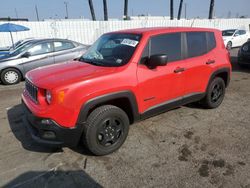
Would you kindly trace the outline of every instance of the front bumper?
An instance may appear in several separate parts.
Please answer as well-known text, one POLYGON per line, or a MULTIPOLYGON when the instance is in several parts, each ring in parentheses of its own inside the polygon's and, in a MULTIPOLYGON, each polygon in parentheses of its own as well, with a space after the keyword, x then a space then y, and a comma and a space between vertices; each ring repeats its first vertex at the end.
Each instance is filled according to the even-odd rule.
POLYGON ((64 146, 71 147, 77 146, 80 140, 82 134, 83 126, 84 125, 77 125, 76 127, 72 128, 65 128, 59 125, 55 122, 52 120, 48 118, 42 118, 34 116, 27 107, 23 101, 22 104, 25 113, 23 117, 23 123, 25 124, 33 139, 34 140, 39 143, 44 145, 62 147, 64 146))

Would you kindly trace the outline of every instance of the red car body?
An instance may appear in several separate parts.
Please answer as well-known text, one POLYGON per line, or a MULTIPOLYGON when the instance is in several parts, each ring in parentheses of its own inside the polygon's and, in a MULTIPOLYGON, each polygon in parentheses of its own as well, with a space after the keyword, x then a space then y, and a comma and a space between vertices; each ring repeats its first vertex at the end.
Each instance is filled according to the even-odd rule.
POLYGON ((85 122, 88 115, 95 107, 104 104, 112 104, 117 105, 121 108, 128 114, 131 123, 137 120, 146 118, 160 112, 164 111, 168 108, 155 111, 155 107, 170 101, 176 101, 172 107, 199 100, 203 97, 206 92, 208 84, 213 77, 218 76, 224 79, 226 85, 228 85, 231 71, 231 67, 228 53, 224 46, 220 31, 212 29, 192 28, 177 28, 149 28, 126 30, 115 32, 113 33, 120 33, 141 34, 141 39, 132 56, 128 63, 122 66, 116 67, 105 67, 92 65, 78 61, 74 61, 45 67, 30 71, 26 76, 26 87, 22 95, 22 99, 29 112, 32 117, 27 119, 30 125, 38 124, 32 128, 39 129, 32 132, 33 138, 40 142, 63 145, 74 145, 78 143, 82 130, 79 125, 85 122), (159 66, 154 69, 150 69, 143 64, 139 64, 144 49, 151 37, 176 32, 184 33, 189 32, 210 32, 214 34, 216 42, 216 46, 208 52, 198 57, 184 58, 173 63, 169 63, 165 66, 159 66), (43 132, 51 130, 49 125, 55 123, 58 128, 55 132, 60 135, 60 130, 67 130, 66 134, 58 139, 54 140, 49 138, 49 134, 44 137, 43 132), (51 93, 52 99, 50 105, 46 100, 46 93, 47 89, 51 93), (42 125, 47 119, 51 121, 46 125, 42 125), (75 141, 65 141, 65 136, 70 137, 66 139, 75 141), (38 126, 43 126, 42 131, 38 126), (75 132, 71 134, 70 130, 75 132), (36 99, 34 102, 34 94, 36 99), (110 96, 117 96, 113 98, 110 96))

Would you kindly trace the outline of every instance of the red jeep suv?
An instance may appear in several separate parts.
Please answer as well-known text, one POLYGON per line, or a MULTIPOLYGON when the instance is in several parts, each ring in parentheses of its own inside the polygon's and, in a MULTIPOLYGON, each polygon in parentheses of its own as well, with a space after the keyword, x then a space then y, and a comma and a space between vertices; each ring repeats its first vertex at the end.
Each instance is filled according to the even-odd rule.
POLYGON ((82 142, 94 155, 105 155, 117 150, 124 142, 128 134, 129 125, 135 122, 188 103, 198 102, 207 108, 216 108, 222 103, 225 93, 225 89, 229 84, 231 69, 228 53, 224 46, 220 31, 212 29, 192 28, 177 28, 147 28, 126 30, 104 34, 98 39, 82 57, 74 61, 58 64, 36 69, 27 73, 25 89, 22 96, 25 112, 24 122, 27 126, 34 140, 44 144, 73 147, 82 142))

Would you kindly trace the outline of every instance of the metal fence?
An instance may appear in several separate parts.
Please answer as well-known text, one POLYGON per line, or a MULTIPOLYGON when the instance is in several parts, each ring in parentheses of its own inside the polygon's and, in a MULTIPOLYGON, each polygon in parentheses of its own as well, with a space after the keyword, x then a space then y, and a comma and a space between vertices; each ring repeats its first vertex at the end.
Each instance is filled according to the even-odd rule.
MULTIPOLYGON (((15 41, 26 38, 34 37, 39 38, 65 38, 80 42, 86 44, 92 44, 102 33, 118 30, 132 28, 151 27, 164 26, 169 27, 173 26, 182 27, 180 26, 189 27, 197 27, 216 28, 221 30, 226 29, 238 28, 245 29, 249 32, 250 30, 250 19, 215 19, 211 20, 205 19, 181 20, 168 20, 164 19, 160 20, 149 20, 145 19, 145 20, 118 21, 95 21, 73 20, 53 20, 38 22, 12 22, 19 24, 29 27, 30 31, 21 32, 15 33, 13 35, 15 41)), ((10 35, 7 33, 0 33, 0 46, 7 46, 11 44, 10 35)), ((1 24, 5 22, 0 22, 1 24)))

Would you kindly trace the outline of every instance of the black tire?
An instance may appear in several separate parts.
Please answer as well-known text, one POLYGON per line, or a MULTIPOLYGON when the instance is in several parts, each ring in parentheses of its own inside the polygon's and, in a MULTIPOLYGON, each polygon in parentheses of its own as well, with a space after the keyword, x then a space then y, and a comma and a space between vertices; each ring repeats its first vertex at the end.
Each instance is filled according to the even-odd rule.
POLYGON ((19 83, 21 80, 21 72, 20 74, 19 70, 12 68, 8 68, 4 70, 1 73, 1 82, 6 85, 11 85, 19 83))
POLYGON ((226 46, 227 51, 228 50, 231 50, 232 48, 232 43, 233 42, 229 41, 226 46))
POLYGON ((205 108, 214 109, 212 108, 217 108, 222 102, 224 98, 225 94, 225 83, 223 79, 219 77, 216 77, 209 83, 208 88, 206 94, 206 95, 202 101, 201 102, 201 103, 205 108))
POLYGON ((83 135, 82 139, 84 144, 91 153, 98 156, 110 154, 120 148, 126 139, 129 129, 129 119, 126 113, 121 109, 115 106, 109 105, 105 105, 95 109, 88 117, 85 125, 83 131, 83 135))

